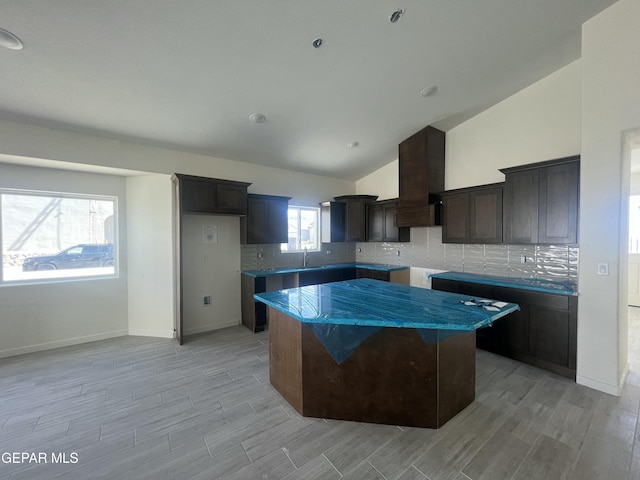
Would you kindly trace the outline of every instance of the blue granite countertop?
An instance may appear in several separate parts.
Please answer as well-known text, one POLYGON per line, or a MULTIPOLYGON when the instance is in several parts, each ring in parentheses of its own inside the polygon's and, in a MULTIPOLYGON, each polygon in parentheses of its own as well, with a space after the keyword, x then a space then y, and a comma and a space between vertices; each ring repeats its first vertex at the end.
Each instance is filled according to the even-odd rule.
POLYGON ((498 307, 490 305, 494 302, 487 300, 485 304, 477 299, 473 300, 467 295, 463 295, 418 288, 405 285, 367 279, 359 279, 340 282, 307 286, 264 293, 254 295, 255 299, 283 312, 304 323, 384 327, 395 327, 442 330, 471 331, 489 325, 497 319, 519 309, 518 304, 504 303, 498 307))
POLYGON ((340 264, 333 264, 311 267, 298 267, 278 268, 254 270, 246 270, 241 273, 254 277, 264 277, 268 276, 292 273, 297 273, 311 271, 318 271, 334 269, 355 268, 359 268, 383 271, 389 272, 394 271, 405 270, 409 268, 409 267, 404 266, 367 263, 344 263, 340 264))
POLYGON ((570 282, 565 282, 531 278, 516 278, 459 272, 443 272, 430 275, 431 278, 438 278, 450 280, 491 285, 522 289, 547 293, 569 296, 577 295, 576 285, 570 282))

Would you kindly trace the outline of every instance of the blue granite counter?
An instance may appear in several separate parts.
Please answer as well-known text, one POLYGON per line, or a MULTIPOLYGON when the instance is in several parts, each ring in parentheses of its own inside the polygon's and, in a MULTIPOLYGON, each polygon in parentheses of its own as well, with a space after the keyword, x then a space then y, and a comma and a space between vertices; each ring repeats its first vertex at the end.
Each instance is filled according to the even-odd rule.
POLYGON ((431 278, 438 278, 450 280, 491 285, 535 291, 554 294, 569 296, 577 295, 576 285, 570 282, 553 281, 541 279, 529 278, 516 278, 477 274, 461 272, 443 272, 430 275, 431 278))
POLYGON ((469 296, 424 289, 369 279, 358 279, 282 290, 257 294, 254 298, 304 323, 380 327, 394 327, 441 330, 472 331, 491 324, 497 319, 519 309, 518 305, 510 303, 499 304, 495 306, 493 301, 472 300, 469 296))
POLYGON ((298 267, 278 268, 242 271, 242 273, 253 277, 264 277, 276 275, 314 271, 319 271, 335 269, 356 268, 384 271, 388 272, 408 269, 410 267, 402 266, 381 264, 365 263, 343 263, 341 264, 334 264, 312 267, 298 267))

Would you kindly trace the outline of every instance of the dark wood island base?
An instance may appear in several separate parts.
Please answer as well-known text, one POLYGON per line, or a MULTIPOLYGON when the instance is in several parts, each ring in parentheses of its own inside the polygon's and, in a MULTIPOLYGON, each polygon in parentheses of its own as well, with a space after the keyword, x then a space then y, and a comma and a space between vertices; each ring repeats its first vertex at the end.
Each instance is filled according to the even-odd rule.
POLYGON ((308 326, 280 311, 269 306, 270 370, 270 381, 274 388, 303 416, 385 424, 433 428, 440 428, 475 399, 475 332, 463 332, 446 338, 447 332, 432 330, 434 341, 427 344, 416 329, 385 327, 367 339, 341 365, 336 362, 308 326))

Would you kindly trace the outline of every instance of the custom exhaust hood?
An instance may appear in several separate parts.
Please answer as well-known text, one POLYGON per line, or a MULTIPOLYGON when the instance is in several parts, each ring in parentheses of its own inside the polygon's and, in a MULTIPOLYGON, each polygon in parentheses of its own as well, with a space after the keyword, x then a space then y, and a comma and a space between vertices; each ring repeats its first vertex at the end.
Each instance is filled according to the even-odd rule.
POLYGON ((431 126, 428 126, 400 143, 399 148, 399 198, 396 216, 396 227, 419 227, 440 225, 440 210, 438 193, 444 191, 445 149, 445 133, 431 126))

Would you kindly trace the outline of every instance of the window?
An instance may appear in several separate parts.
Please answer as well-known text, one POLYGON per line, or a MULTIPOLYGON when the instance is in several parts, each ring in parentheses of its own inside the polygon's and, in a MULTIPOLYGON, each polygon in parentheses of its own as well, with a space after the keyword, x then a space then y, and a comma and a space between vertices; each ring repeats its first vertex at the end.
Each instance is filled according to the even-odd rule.
POLYGON ((288 243, 281 245, 281 252, 298 252, 306 250, 308 251, 320 251, 319 226, 319 208, 289 206, 288 211, 288 243))
POLYGON ((116 237, 116 198, 83 195, 11 190, 2 189, 0 193, 0 235, 2 251, 2 268, 0 272, 0 280, 5 283, 48 281, 78 277, 114 275, 117 262, 115 245, 116 237))

